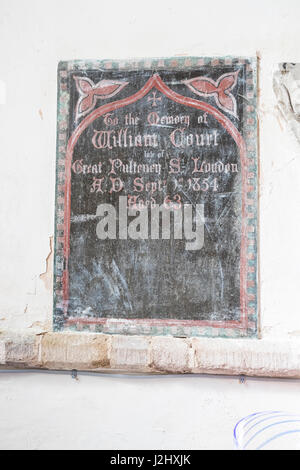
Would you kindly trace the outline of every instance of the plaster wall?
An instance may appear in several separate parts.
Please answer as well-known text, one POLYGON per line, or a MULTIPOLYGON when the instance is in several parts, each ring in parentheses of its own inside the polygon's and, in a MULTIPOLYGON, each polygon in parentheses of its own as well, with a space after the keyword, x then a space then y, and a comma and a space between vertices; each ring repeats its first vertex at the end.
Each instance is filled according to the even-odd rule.
MULTIPOLYGON (((239 419, 255 411, 274 410, 283 410, 287 412, 299 413, 299 382, 289 379, 247 379, 243 385, 235 378, 188 376, 166 376, 130 377, 94 375, 90 376, 78 375, 79 380, 72 379, 70 375, 55 375, 43 373, 21 373, 16 374, 2 373, 0 377, 0 449, 106 449, 122 451, 124 449, 233 449, 233 428, 239 419)), ((285 448, 300 448, 299 442, 283 439, 276 444, 285 448)))

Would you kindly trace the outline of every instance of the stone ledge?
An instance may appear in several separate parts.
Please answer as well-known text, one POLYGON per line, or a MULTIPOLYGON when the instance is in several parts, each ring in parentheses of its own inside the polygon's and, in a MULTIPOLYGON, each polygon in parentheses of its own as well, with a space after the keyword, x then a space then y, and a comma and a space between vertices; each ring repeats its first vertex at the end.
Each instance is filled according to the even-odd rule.
POLYGON ((19 335, 6 333, 0 336, 0 364, 2 368, 37 368, 65 370, 73 369, 114 372, 155 373, 196 373, 280 377, 289 377, 300 378, 300 340, 286 341, 259 339, 183 338, 111 335, 84 333, 48 333, 19 335))

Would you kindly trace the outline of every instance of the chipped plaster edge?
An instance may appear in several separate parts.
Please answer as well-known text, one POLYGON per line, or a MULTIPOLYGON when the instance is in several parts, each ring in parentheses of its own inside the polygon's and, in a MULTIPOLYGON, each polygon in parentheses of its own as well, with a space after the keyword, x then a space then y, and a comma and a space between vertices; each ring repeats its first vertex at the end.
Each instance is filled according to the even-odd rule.
POLYGON ((210 374, 241 375, 268 377, 287 377, 300 378, 300 340, 289 341, 246 339, 153 337, 137 336, 111 335, 84 333, 51 333, 19 335, 7 333, 0 338, 0 365, 1 369, 16 368, 37 368, 53 370, 92 370, 96 372, 112 372, 154 374, 168 373, 191 374, 201 373, 210 374))

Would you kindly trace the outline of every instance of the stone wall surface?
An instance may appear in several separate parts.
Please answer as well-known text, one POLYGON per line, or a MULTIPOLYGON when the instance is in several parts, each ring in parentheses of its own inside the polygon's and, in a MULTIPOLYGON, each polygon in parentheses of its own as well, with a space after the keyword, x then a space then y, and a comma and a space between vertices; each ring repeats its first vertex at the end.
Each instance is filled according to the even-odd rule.
POLYGON ((115 372, 123 371, 135 373, 199 373, 300 378, 299 366, 300 362, 300 355, 299 342, 294 340, 287 342, 283 340, 237 340, 202 338, 185 338, 155 337, 70 333, 43 333, 45 334, 19 336, 13 335, 6 338, 3 334, 0 343, 0 366, 6 368, 15 367, 72 370, 70 369, 115 372))

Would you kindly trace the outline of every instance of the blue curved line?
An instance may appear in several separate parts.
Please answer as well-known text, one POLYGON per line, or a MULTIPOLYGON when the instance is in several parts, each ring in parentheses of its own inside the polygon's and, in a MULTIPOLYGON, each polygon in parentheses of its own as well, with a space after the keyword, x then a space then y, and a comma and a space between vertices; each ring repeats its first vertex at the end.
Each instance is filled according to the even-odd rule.
POLYGON ((288 416, 295 417, 299 417, 300 419, 300 415, 298 414, 289 413, 285 413, 283 414, 273 415, 263 419, 259 421, 254 424, 245 432, 244 436, 245 436, 254 428, 261 423, 278 417, 290 417, 288 416))
POLYGON ((256 450, 260 450, 266 445, 270 442, 284 435, 289 434, 296 433, 300 433, 300 429, 296 429, 294 430, 286 431, 278 434, 270 438, 258 447, 256 450))
MULTIPOLYGON (((273 415, 280 413, 284 413, 281 411, 267 411, 265 412, 261 412, 260 415, 270 415, 275 414, 273 415)), ((246 427, 253 421, 257 418, 257 416, 255 417, 246 423, 245 426, 246 427)))
POLYGON ((267 429, 268 429, 275 426, 282 424, 284 424, 292 422, 300 422, 300 419, 296 420, 290 420, 280 421, 269 425, 261 429, 254 434, 247 442, 244 447, 244 450, 248 445, 256 436, 260 434, 267 429))
POLYGON ((246 424, 248 424, 255 419, 259 415, 264 415, 270 413, 280 413, 280 411, 265 411, 261 412, 256 412, 249 415, 240 419, 236 424, 233 432, 234 440, 236 447, 240 448, 236 432, 237 434, 237 428, 243 421, 247 421, 250 418, 254 416, 254 418, 246 424))
POLYGON ((241 423, 251 417, 255 415, 257 415, 265 412, 255 412, 257 413, 253 413, 247 416, 240 419, 236 424, 234 428, 233 433, 234 439, 236 444, 238 445, 237 437, 236 434, 237 428, 240 424, 241 423))
POLYGON ((264 411, 260 412, 256 412, 249 415, 240 419, 235 425, 233 435, 234 435, 234 439, 238 439, 237 438, 236 434, 237 428, 243 421, 247 421, 244 426, 245 427, 249 424, 254 420, 258 418, 263 415, 266 415, 272 413, 282 413, 282 411, 264 411), (253 418, 251 419, 249 421, 249 418, 253 418))

